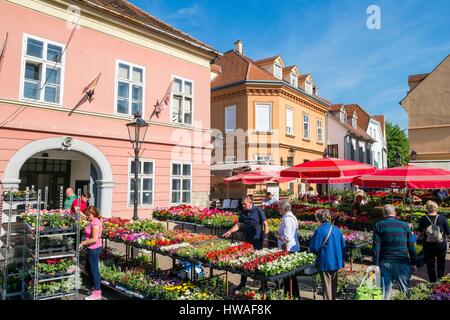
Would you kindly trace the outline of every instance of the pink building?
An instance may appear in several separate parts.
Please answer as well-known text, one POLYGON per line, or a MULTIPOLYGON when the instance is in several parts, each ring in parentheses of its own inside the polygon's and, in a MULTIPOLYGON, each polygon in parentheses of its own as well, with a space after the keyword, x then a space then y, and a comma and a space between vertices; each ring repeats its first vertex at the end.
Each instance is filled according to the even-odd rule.
POLYGON ((139 110, 148 122, 157 100, 163 99, 173 79, 169 108, 162 111, 161 116, 152 118, 143 148, 140 176, 140 218, 151 212, 151 208, 183 203, 206 205, 210 189, 210 62, 218 53, 211 47, 156 19, 124 0, 74 0, 70 1, 34 0, 9 0, 0 2, 0 49, 7 37, 0 72, 0 178, 2 190, 49 187, 49 202, 52 207, 59 207, 59 189, 61 185, 91 190, 94 195, 94 201, 104 216, 132 216, 133 151, 125 124, 133 119, 133 114, 139 110), (91 103, 82 90, 101 73, 91 103))

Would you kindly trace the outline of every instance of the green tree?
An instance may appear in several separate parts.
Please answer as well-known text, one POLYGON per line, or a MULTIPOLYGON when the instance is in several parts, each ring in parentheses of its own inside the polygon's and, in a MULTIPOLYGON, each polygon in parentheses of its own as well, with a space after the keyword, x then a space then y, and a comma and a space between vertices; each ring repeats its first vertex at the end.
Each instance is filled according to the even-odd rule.
POLYGON ((388 167, 396 167, 405 164, 409 162, 409 144, 408 139, 404 131, 396 124, 390 122, 386 122, 386 128, 387 150, 388 154, 387 157, 388 167))

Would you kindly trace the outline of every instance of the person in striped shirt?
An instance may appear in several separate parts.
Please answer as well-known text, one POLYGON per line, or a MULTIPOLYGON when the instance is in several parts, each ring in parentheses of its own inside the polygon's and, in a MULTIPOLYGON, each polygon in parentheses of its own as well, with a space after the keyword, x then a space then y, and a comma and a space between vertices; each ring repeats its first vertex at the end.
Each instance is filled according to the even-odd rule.
POLYGON ((395 281, 402 292, 409 294, 411 274, 417 272, 417 255, 412 232, 408 224, 397 219, 394 206, 390 205, 385 205, 383 209, 384 220, 377 223, 374 228, 373 239, 373 248, 374 264, 380 267, 384 296, 384 300, 389 300, 391 295, 392 286, 392 282, 395 281))

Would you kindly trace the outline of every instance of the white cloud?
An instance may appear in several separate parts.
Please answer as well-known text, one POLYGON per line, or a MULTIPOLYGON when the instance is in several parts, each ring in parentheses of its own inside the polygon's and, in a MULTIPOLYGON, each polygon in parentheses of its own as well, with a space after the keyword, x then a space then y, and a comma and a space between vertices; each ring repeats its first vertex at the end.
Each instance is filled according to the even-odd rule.
POLYGON ((166 16, 166 20, 172 23, 182 23, 192 25, 199 25, 200 23, 199 15, 200 13, 200 6, 196 3, 193 4, 193 5, 189 7, 181 8, 170 14, 166 16))

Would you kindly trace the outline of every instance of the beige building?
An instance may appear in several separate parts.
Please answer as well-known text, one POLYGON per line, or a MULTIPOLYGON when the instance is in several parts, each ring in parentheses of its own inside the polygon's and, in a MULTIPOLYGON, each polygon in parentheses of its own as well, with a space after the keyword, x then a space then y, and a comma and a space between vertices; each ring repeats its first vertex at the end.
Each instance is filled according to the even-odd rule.
POLYGON ((400 102, 401 106, 405 109, 409 117, 409 142, 411 157, 411 162, 424 166, 438 167, 450 169, 450 54, 430 73, 413 75, 408 78, 409 90, 405 98, 400 102))
MULTIPOLYGON (((242 43, 236 42, 235 49, 227 52, 215 62, 218 75, 212 80, 211 127, 216 130, 213 134, 216 138, 215 143, 214 164, 264 164, 280 166, 289 166, 320 158, 324 155, 326 147, 326 115, 332 104, 317 95, 317 88, 311 74, 301 74, 301 70, 296 66, 286 66, 280 55, 261 60, 255 61, 243 54, 242 43)), ((292 184, 286 188, 297 191, 297 187, 292 184)))

